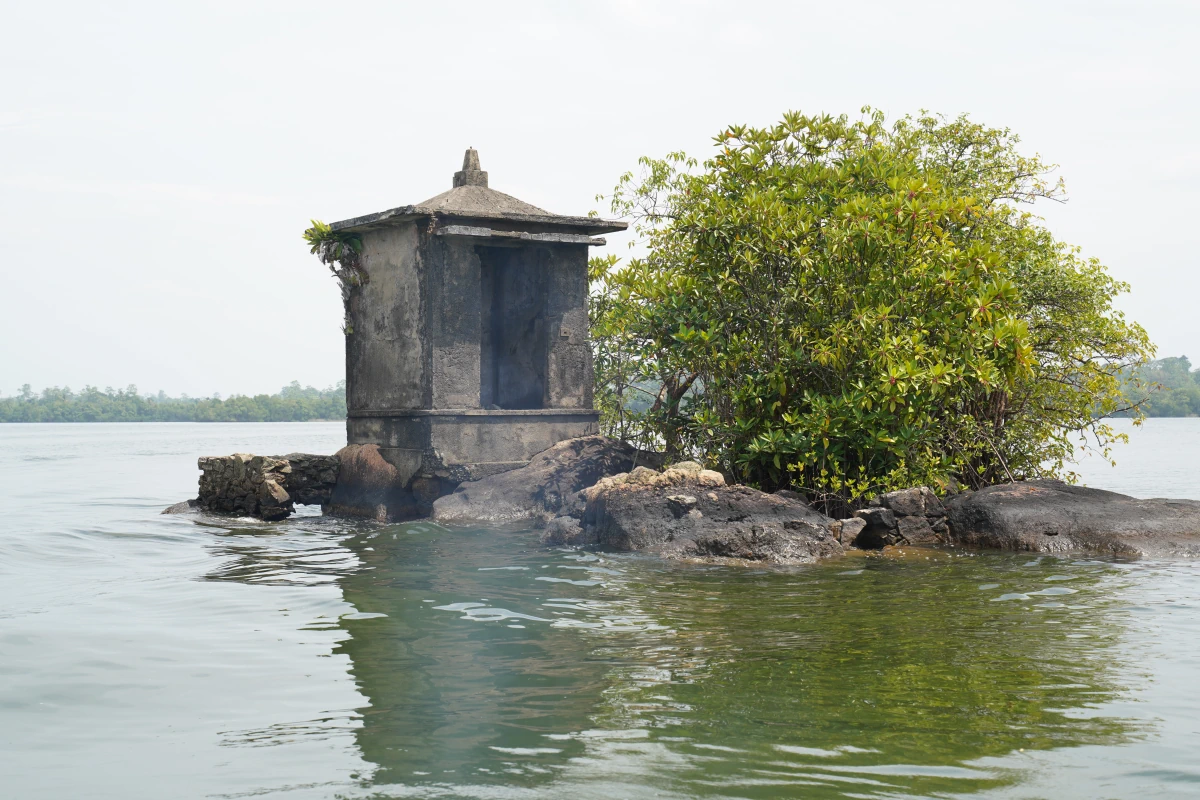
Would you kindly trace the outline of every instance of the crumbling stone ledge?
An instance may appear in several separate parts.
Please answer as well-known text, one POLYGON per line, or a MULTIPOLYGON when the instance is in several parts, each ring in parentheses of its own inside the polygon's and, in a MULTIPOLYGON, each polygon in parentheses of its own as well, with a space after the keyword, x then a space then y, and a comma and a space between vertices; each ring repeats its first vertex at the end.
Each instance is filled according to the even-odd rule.
POLYGON ((221 514, 256 517, 268 521, 277 521, 287 518, 294 510, 295 504, 315 504, 327 508, 340 471, 340 463, 337 457, 298 453, 281 456, 258 456, 240 453, 227 456, 198 458, 198 466, 201 471, 198 498, 172 506, 163 513, 176 513, 192 510, 221 514))
POLYGON ((926 486, 881 494, 848 519, 834 520, 819 513, 798 493, 784 490, 768 495, 745 486, 726 486, 723 476, 688 461, 660 471, 637 465, 646 455, 599 435, 562 441, 534 457, 528 465, 462 485, 445 497, 443 487, 417 502, 417 489, 384 460, 374 445, 348 447, 332 456, 293 453, 274 457, 243 454, 200 458, 200 497, 168 508, 165 513, 201 511, 278 520, 291 515, 295 504, 320 504, 324 513, 366 516, 389 522, 397 510, 412 516, 432 515, 443 522, 493 522, 524 519, 543 529, 544 543, 648 551, 668 557, 767 563, 805 563, 841 554, 846 548, 879 549, 895 546, 959 546, 1052 553, 1087 553, 1126 557, 1200 558, 1200 500, 1135 499, 1120 494, 1044 480, 1004 484, 940 498, 926 486))

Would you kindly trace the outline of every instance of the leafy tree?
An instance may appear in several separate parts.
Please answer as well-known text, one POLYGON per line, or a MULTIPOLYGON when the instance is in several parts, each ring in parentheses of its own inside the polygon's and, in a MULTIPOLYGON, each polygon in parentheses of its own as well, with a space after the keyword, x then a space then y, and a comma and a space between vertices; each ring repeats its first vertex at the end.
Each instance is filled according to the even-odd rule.
POLYGON ((691 455, 763 489, 797 485, 841 508, 870 493, 917 484, 944 485, 952 479, 970 486, 1059 473, 1078 445, 1102 450, 1119 437, 1103 420, 1127 409, 1121 370, 1142 364, 1152 352, 1147 335, 1112 307, 1112 298, 1128 288, 1111 278, 1100 264, 1054 239, 1024 206, 1063 195, 1062 183, 1048 180, 1051 167, 1018 151, 1016 135, 959 118, 905 117, 889 125, 882 114, 865 108, 861 120, 789 113, 772 128, 731 127, 716 137, 717 154, 702 164, 682 153, 641 161, 641 176, 624 175, 611 198, 614 211, 633 219, 649 253, 622 266, 593 262, 594 323, 600 396, 607 430, 627 438, 650 438, 674 456, 691 455), (650 385, 654 401, 642 414, 629 413, 629 394, 650 385))

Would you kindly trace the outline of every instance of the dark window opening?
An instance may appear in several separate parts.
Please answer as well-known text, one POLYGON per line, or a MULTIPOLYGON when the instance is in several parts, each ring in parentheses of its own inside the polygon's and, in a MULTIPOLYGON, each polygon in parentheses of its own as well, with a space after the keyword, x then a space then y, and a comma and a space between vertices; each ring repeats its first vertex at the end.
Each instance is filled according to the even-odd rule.
POLYGON ((522 248, 476 247, 480 259, 483 315, 481 350, 481 407, 486 408, 509 409, 540 409, 544 407, 546 381, 545 268, 539 252, 522 248))

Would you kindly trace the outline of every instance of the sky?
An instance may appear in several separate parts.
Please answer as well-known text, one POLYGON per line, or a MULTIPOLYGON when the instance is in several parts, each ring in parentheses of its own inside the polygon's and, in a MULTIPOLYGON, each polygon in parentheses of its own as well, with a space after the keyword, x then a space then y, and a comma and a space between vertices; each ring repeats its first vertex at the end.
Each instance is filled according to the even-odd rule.
MULTIPOLYGON (((857 115, 864 104, 897 116, 926 109, 1015 130, 1025 150, 1060 166, 1070 201, 1040 209, 1057 238, 1080 246, 1132 287, 1118 307, 1148 330, 1161 355, 1200 355, 1197 289, 1200 88, 1200 2, 1059 0, 989 2, 603 2, 71 3, 2 1, 5 39, 0 57, 0 394, 14 394, 21 385, 125 387, 192 395, 273 392, 293 380, 324 388, 345 376, 341 302, 336 283, 300 239, 311 218, 332 221, 421 201, 447 189, 467 147, 477 147, 492 187, 557 213, 608 211, 599 200, 639 158, 680 149, 704 158, 716 133, 731 124, 769 125, 788 111, 857 115)), ((609 235, 609 252, 629 253, 626 235, 609 235)))

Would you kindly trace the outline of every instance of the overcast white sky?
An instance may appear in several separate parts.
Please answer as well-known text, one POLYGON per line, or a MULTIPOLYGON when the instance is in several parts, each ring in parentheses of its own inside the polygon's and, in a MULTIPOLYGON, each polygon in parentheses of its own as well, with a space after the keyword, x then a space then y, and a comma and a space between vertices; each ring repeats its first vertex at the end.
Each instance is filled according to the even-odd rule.
POLYGON ((1200 39, 1200 1, 1059 2, 618 2, 64 3, 3 1, 0 92, 0 393, 13 394, 21 384, 125 386, 195 395, 272 392, 293 379, 325 387, 344 375, 338 287, 299 238, 310 217, 331 221, 419 201, 447 189, 467 145, 478 148, 493 187, 555 212, 585 214, 641 156, 682 149, 704 157, 712 136, 729 123, 771 124, 786 110, 856 114, 865 103, 897 115, 926 108, 1014 129, 1029 150, 1060 164, 1072 199, 1044 212, 1054 233, 1101 260, 1133 289, 1120 306, 1149 330, 1162 355, 1200 355, 1196 272, 1200 39))

